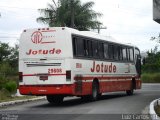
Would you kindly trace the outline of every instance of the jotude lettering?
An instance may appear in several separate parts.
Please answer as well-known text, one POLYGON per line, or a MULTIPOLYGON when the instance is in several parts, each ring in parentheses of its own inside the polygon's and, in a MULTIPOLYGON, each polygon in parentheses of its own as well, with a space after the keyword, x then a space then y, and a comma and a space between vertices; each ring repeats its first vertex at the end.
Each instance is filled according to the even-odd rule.
POLYGON ((105 73, 115 73, 117 69, 116 66, 111 63, 109 64, 104 64, 103 62, 100 64, 96 64, 94 60, 93 63, 93 65, 91 69, 90 68, 91 72, 95 72, 100 73, 98 72, 105 73))
POLYGON ((28 55, 41 55, 54 54, 61 54, 61 50, 59 49, 54 48, 50 50, 41 50, 43 49, 37 50, 29 49, 29 51, 25 53, 28 55))

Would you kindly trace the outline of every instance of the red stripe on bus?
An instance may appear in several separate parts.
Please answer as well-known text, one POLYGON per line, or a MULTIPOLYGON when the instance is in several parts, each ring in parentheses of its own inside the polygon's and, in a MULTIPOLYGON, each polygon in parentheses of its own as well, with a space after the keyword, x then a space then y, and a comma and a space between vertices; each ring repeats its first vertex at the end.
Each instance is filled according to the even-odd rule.
MULTIPOLYGON (((101 79, 130 79, 134 77, 130 76, 126 77, 124 76, 117 76, 115 77, 111 76, 103 77, 104 76, 100 77, 96 76, 91 77, 93 76, 90 76, 86 77, 74 77, 74 80, 93 80, 94 78, 101 79)), ((135 78, 137 78, 136 76, 135 78)))
MULTIPOLYGON (((45 74, 48 76, 66 76, 66 74, 45 74)), ((21 76, 43 76, 43 73, 42 75, 34 74, 25 74, 21 76)))
MULTIPOLYGON (((24 95, 48 95, 50 94, 55 95, 59 94, 70 95, 87 95, 92 94, 92 82, 83 82, 81 86, 79 87, 82 87, 80 91, 78 90, 77 92, 77 89, 79 85, 77 83, 66 85, 68 84, 53 84, 41 85, 43 84, 37 85, 20 85, 19 88, 20 93, 24 95)), ((100 82, 99 86, 100 88, 100 93, 108 92, 123 91, 130 90, 132 81, 117 81, 119 82, 112 81, 108 81, 106 82, 100 82)), ((136 81, 136 89, 140 89, 141 87, 141 81, 139 80, 140 81, 136 81)))
POLYGON ((69 85, 21 85, 19 86, 19 90, 22 95, 32 95, 30 94, 35 95, 44 95, 53 94, 51 95, 56 94, 73 94, 73 90, 74 86, 73 84, 69 85))

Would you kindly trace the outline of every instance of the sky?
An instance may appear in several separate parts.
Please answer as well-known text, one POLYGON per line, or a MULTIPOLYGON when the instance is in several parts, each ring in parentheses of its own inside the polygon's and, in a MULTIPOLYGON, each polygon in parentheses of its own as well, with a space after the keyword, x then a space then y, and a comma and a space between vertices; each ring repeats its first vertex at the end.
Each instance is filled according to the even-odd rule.
MULTIPOLYGON (((107 36, 111 36, 120 42, 130 43, 135 45, 140 48, 141 51, 145 51, 153 49, 157 44, 156 42, 150 40, 150 38, 154 36, 158 36, 158 35, 160 31, 160 24, 156 23, 153 19, 152 0, 81 0, 82 4, 86 2, 91 1, 95 2, 95 4, 93 8, 96 12, 99 12, 103 14, 103 16, 97 20, 100 20, 103 24, 103 26, 107 28, 100 31, 102 35, 107 36)), ((20 35, 24 29, 35 28, 39 28, 46 27, 48 26, 41 23, 36 23, 36 18, 40 16, 40 14, 37 9, 41 8, 45 8, 47 7, 47 3, 51 3, 53 1, 51 0, 0 0, 0 15, 1 13, 0 22, 0 41, 8 43, 13 46, 14 44, 18 42, 20 35)))

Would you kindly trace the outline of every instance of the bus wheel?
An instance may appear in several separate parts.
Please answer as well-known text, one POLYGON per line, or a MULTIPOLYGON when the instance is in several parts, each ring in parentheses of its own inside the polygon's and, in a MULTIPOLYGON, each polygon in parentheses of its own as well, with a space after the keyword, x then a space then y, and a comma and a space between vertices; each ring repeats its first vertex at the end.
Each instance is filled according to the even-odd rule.
POLYGON ((88 95, 84 95, 86 96, 81 96, 81 100, 85 102, 88 102, 90 100, 90 96, 88 95))
POLYGON ((92 101, 96 101, 98 98, 99 94, 98 90, 99 92, 99 87, 97 82, 95 81, 93 81, 92 88, 92 92, 91 99, 92 101))
POLYGON ((134 91, 134 87, 133 82, 131 88, 131 89, 126 91, 126 94, 129 95, 133 95, 134 91))
POLYGON ((47 95, 47 99, 49 103, 53 104, 54 103, 58 104, 63 102, 64 96, 52 95, 47 95))

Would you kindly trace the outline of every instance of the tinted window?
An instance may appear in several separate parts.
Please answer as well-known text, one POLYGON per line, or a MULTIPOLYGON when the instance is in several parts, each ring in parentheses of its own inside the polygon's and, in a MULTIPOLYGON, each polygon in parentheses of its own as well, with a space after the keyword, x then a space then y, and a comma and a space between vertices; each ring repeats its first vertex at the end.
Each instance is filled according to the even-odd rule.
POLYGON ((77 38, 73 37, 73 53, 75 57, 76 55, 76 39, 77 38))
POLYGON ((123 58, 122 47, 120 46, 118 47, 119 53, 118 52, 119 56, 119 60, 123 60, 123 58))
POLYGON ((133 55, 134 57, 133 50, 132 48, 129 49, 130 55, 130 61, 133 61, 134 60, 133 55))
POLYGON ((108 44, 106 43, 104 43, 104 58, 107 59, 109 58, 108 51, 108 44))
POLYGON ((113 45, 109 45, 108 48, 108 54, 109 52, 108 56, 109 54, 109 59, 113 59, 114 53, 113 45))
POLYGON ((135 50, 135 54, 138 55, 140 55, 140 51, 136 48, 135 50))
POLYGON ((136 47, 135 52, 135 60, 137 60, 137 56, 141 55, 140 54, 140 52, 136 47))
POLYGON ((97 41, 93 41, 92 44, 93 57, 96 58, 98 57, 98 42, 97 41))
POLYGON ((126 48, 122 48, 123 58, 124 62, 125 61, 127 60, 127 53, 126 48))
POLYGON ((107 59, 121 61, 134 61, 134 52, 135 54, 135 58, 136 60, 136 56, 140 54, 140 52, 137 48, 135 49, 134 49, 130 47, 125 46, 116 44, 117 43, 110 43, 96 40, 83 37, 73 36, 73 52, 74 56, 86 58, 95 59, 107 59))
POLYGON ((127 60, 130 61, 130 52, 128 47, 127 50, 127 60))
POLYGON ((103 43, 100 42, 98 45, 98 50, 99 58, 104 58, 104 52, 103 43))
POLYGON ((92 41, 91 40, 87 40, 85 41, 86 45, 86 54, 88 57, 92 57, 93 56, 92 47, 92 41))
POLYGON ((84 44, 84 40, 79 38, 74 37, 73 39, 74 51, 74 55, 79 56, 84 56, 85 55, 84 44))
POLYGON ((115 60, 119 60, 119 54, 118 56, 119 50, 117 45, 115 45, 114 48, 114 58, 115 60))

